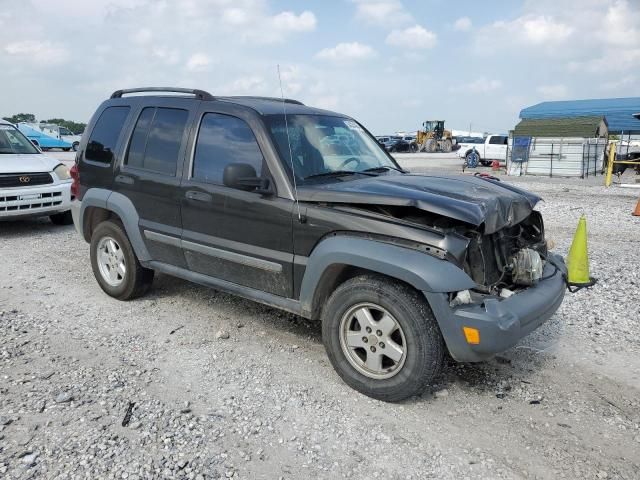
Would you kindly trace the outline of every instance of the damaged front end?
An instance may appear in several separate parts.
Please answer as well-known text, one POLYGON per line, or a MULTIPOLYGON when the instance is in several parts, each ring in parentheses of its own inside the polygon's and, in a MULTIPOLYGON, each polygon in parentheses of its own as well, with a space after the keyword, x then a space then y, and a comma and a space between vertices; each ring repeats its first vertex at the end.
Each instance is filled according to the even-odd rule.
POLYGON ((466 229, 461 233, 470 240, 464 261, 464 270, 478 285, 477 289, 483 293, 498 295, 504 290, 512 291, 533 285, 541 278, 548 249, 544 231, 544 226, 541 214, 537 211, 532 211, 530 215, 519 223, 510 227, 506 227, 492 234, 484 234, 477 229, 466 229))

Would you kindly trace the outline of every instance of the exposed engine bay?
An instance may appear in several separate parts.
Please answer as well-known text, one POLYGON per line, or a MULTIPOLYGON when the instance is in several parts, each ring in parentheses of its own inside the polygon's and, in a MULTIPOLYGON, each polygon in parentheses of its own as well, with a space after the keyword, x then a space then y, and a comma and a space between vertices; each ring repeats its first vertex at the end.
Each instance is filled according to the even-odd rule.
POLYGON ((469 243, 461 263, 464 270, 477 284, 478 293, 496 295, 504 294, 504 289, 511 292, 534 285, 542 276, 547 249, 542 216, 538 211, 532 210, 528 217, 513 226, 503 228, 493 233, 484 234, 481 227, 477 227, 446 217, 410 208, 381 206, 370 206, 365 209, 417 224, 430 227, 447 234, 453 233, 467 238, 469 243))
POLYGON ((478 285, 482 286, 485 293, 497 293, 503 288, 526 287, 535 284, 541 277, 544 264, 543 260, 547 254, 547 245, 544 234, 544 227, 542 217, 539 212, 533 211, 525 220, 511 227, 507 227, 489 235, 482 235, 479 231, 468 229, 464 233, 470 240, 464 265, 464 269, 478 285))

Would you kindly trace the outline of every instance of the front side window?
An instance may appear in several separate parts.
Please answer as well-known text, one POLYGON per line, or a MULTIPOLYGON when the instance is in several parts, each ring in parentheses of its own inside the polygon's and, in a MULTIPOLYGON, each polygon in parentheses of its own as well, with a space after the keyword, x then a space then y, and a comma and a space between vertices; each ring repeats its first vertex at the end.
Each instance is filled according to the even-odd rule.
POLYGON ((226 166, 232 163, 243 163, 252 165, 259 177, 262 173, 263 157, 253 132, 247 123, 239 118, 227 115, 214 113, 207 113, 203 117, 198 134, 195 148, 192 177, 195 180, 202 182, 223 185, 223 173, 226 166))
POLYGON ((136 123, 131 139, 126 157, 125 164, 132 167, 169 175, 175 175, 182 141, 188 118, 188 111, 181 109, 148 107, 143 109, 136 123))
POLYGON ((40 153, 38 150, 21 132, 11 125, 0 124, 0 154, 36 154, 40 153))
POLYGON ((104 110, 94 126, 86 148, 85 159, 103 163, 111 163, 114 157, 114 153, 118 139, 130 110, 129 106, 117 106, 115 107, 109 107, 104 110))
POLYGON ((297 181, 303 184, 307 181, 316 181, 319 175, 328 180, 332 172, 361 172, 372 169, 384 169, 399 170, 400 168, 395 162, 383 149, 375 138, 370 135, 356 122, 348 118, 320 115, 289 115, 285 121, 284 115, 273 115, 268 118, 268 124, 284 166, 291 175, 292 165, 297 181))

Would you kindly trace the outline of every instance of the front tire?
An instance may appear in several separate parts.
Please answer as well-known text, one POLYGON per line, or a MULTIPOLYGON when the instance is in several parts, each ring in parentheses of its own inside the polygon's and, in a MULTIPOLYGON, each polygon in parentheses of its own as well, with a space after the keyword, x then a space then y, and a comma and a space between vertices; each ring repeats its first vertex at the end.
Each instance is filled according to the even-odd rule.
POLYGON ((98 225, 91 238, 90 254, 92 267, 95 277, 103 291, 109 295, 120 300, 129 300, 144 295, 151 285, 154 275, 154 271, 141 266, 121 223, 116 221, 108 220, 98 225))
POLYGON ((49 216, 51 222, 55 225, 61 225, 59 226, 67 225, 71 225, 73 222, 71 211, 70 210, 61 213, 53 214, 49 216))
POLYGON ((78 151, 79 147, 79 142, 74 142, 72 146, 73 151, 78 151))
POLYGON ((364 275, 351 279, 339 286, 329 298, 322 314, 322 330, 323 342, 332 365, 343 380, 351 387, 367 396, 383 401, 396 402, 421 393, 441 372, 444 356, 444 344, 441 333, 431 310, 425 299, 417 292, 404 284, 385 277, 364 275))

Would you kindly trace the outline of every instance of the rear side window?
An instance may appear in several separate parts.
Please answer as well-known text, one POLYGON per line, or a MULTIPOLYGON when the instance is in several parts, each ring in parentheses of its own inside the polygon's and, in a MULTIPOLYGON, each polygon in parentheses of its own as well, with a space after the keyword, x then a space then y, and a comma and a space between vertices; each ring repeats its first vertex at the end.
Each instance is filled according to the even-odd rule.
POLYGON ((147 107, 142 110, 135 127, 131 139, 125 162, 129 166, 169 175, 175 175, 183 137, 188 117, 188 111, 180 109, 147 107))
POLYGON ((84 159, 104 163, 111 163, 113 159, 116 145, 126 119, 131 108, 127 106, 118 106, 116 107, 109 107, 104 110, 95 124, 87 145, 84 159))
POLYGON ((262 154, 252 130, 246 122, 238 118, 222 114, 206 113, 203 118, 200 127, 196 144, 192 176, 194 180, 215 184, 223 184, 223 173, 226 166, 232 163, 246 163, 253 166, 258 176, 261 175, 263 160, 262 154))
POLYGON ((494 144, 503 145, 507 143, 507 137, 503 136, 492 136, 489 143, 492 144, 494 144))

